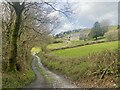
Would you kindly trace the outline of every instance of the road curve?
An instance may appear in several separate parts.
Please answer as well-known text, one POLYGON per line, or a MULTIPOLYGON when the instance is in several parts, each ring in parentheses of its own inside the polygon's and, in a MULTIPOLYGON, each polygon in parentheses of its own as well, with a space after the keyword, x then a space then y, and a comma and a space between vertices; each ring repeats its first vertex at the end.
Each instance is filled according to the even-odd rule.
POLYGON ((40 70, 39 72, 35 64, 35 56, 32 58, 34 58, 32 62, 32 69, 34 72, 36 76, 35 80, 30 84, 24 87, 25 88, 52 88, 52 87, 48 82, 44 76, 40 73, 40 70))
POLYGON ((32 68, 35 73, 37 78, 36 79, 36 80, 31 83, 31 84, 26 87, 27 88, 79 88, 77 86, 70 83, 70 81, 64 78, 63 77, 56 74, 50 71, 46 68, 45 68, 41 62, 41 60, 37 55, 33 55, 34 58, 37 58, 38 62, 38 66, 43 70, 53 79, 52 86, 50 86, 50 84, 46 81, 44 75, 43 77, 37 69, 36 70, 35 64, 35 60, 33 60, 32 64, 32 68))

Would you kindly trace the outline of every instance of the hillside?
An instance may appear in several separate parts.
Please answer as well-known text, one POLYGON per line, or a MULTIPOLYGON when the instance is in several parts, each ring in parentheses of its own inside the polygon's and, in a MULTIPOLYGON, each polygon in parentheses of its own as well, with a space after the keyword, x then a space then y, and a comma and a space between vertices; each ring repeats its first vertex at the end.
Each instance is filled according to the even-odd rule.
MULTIPOLYGON (((61 37, 60 38, 56 38, 63 41, 69 40, 72 41, 86 38, 90 32, 91 29, 87 28, 89 29, 85 28, 87 29, 78 29, 77 31, 73 30, 74 31, 70 30, 72 31, 63 32, 59 34, 58 35, 57 37, 61 37), (61 36, 59 36, 59 35, 60 35, 61 36)), ((117 26, 109 26, 108 28, 108 32, 113 30, 117 30, 117 26)))
POLYGON ((119 30, 120 26, 119 24, 117 30, 117 17, 116 17, 118 10, 118 3, 102 2, 97 3, 91 2, 84 2, 86 3, 78 2, 71 2, 71 0, 68 0, 64 2, 57 0, 54 2, 43 0, 32 2, 26 2, 26 0, 16 0, 16 3, 12 0, 6 0, 3 2, 1 2, 1 21, 2 21, 0 25, 2 29, 1 28, 0 36, 2 41, 0 41, 0 55, 2 60, 0 60, 0 89, 2 86, 2 90, 6 90, 13 89, 13 90, 20 89, 47 89, 66 89, 81 88, 85 89, 90 88, 119 88, 118 81, 120 74, 118 69, 120 65, 119 58, 119 52, 120 52, 118 44, 119 40, 118 40, 120 35, 119 30))
POLYGON ((90 45, 67 49, 53 51, 49 53, 43 55, 39 54, 41 56, 42 60, 42 62, 44 65, 45 66, 54 72, 61 75, 61 74, 65 76, 68 80, 69 79, 75 83, 80 87, 90 87, 88 88, 94 87, 98 87, 102 88, 105 87, 109 87, 114 88, 112 87, 117 87, 117 80, 116 67, 118 51, 117 50, 118 46, 118 42, 116 41, 114 42, 108 42, 97 44, 90 45), (108 68, 108 69, 104 75, 103 73, 106 68, 108 68), (108 67, 109 66, 111 67, 108 67))
POLYGON ((109 49, 113 50, 111 49, 117 49, 118 47, 118 42, 116 41, 114 42, 109 42, 97 44, 90 45, 77 47, 75 48, 71 48, 60 50, 53 51, 52 53, 59 56, 68 57, 77 57, 89 55, 89 54, 98 52, 103 51, 108 49, 111 50, 109 49))

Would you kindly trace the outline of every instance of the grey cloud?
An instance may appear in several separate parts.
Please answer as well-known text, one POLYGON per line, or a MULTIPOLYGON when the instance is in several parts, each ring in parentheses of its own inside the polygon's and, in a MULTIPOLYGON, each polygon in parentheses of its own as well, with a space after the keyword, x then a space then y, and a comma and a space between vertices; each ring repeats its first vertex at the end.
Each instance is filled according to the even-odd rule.
MULTIPOLYGON (((74 3, 70 3, 70 5, 72 9, 75 14, 71 15, 69 21, 65 18, 62 18, 61 21, 62 24, 60 25, 64 25, 65 23, 69 23, 70 20, 71 26, 70 28, 73 29, 83 27, 92 27, 92 25, 93 25, 95 21, 99 21, 106 20, 104 19, 110 20, 111 24, 113 25, 117 25, 118 21, 118 3, 116 2, 86 2, 88 3, 84 2, 72 2, 74 3)), ((61 26, 58 31, 60 30, 61 31, 67 31, 65 30, 64 29, 63 27, 65 26, 61 26)), ((64 17, 66 16, 61 16, 64 17)))

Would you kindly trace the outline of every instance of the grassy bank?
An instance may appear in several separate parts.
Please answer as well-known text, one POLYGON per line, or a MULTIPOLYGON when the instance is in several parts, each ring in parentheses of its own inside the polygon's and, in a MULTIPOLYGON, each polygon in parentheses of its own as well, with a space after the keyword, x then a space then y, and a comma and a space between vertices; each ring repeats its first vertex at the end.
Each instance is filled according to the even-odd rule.
POLYGON ((30 69, 31 70, 27 70, 23 72, 9 73, 3 73, 4 77, 3 75, 2 87, 5 88, 21 88, 28 84, 34 80, 35 76, 32 70, 30 69))
POLYGON ((31 64, 31 60, 28 66, 24 71, 16 72, 3 72, 2 77, 3 75, 2 80, 2 88, 21 88, 27 85, 32 82, 35 78, 35 75, 33 71, 32 72, 31 64))
POLYGON ((118 75, 117 72, 118 55, 118 51, 116 50, 118 47, 118 42, 105 42, 107 43, 103 43, 90 45, 74 48, 61 50, 57 50, 47 54, 40 54, 40 55, 42 59, 42 63, 51 70, 56 73, 61 74, 63 75, 77 84, 78 86, 83 87, 102 87, 100 88, 107 87, 117 87, 117 79, 118 75))
POLYGON ((44 55, 42 58, 42 63, 51 70, 56 73, 64 75, 74 82, 76 82, 76 84, 80 85, 80 87, 116 87, 117 81, 117 59, 118 61, 117 54, 118 56, 117 52, 113 51, 105 51, 100 54, 93 54, 86 57, 76 58, 65 58, 56 56, 48 55, 44 55), (100 78, 105 70, 111 63, 113 63, 108 69, 105 74, 103 78, 101 80, 100 78), (100 81, 104 81, 104 85, 103 82, 100 81), (90 83, 92 83, 92 86, 91 85, 90 83), (114 60, 114 64, 113 62, 114 60))

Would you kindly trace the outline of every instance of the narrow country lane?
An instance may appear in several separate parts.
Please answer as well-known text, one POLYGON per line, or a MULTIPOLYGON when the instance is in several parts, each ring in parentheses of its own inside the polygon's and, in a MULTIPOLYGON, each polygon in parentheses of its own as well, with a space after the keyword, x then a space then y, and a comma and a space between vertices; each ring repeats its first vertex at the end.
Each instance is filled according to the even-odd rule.
POLYGON ((38 61, 38 66, 43 70, 53 79, 52 86, 48 83, 44 76, 43 77, 41 73, 40 75, 40 72, 36 69, 35 64, 35 60, 33 60, 32 64, 32 68, 36 75, 36 80, 35 80, 29 85, 25 87, 28 88, 77 88, 77 86, 72 84, 71 84, 69 80, 67 80, 61 76, 57 75, 54 73, 50 71, 42 65, 40 58, 36 55, 34 55, 34 59, 36 57, 38 61))
POLYGON ((38 71, 37 67, 35 65, 35 55, 34 58, 32 62, 32 68, 36 76, 36 79, 29 85, 24 88, 52 88, 52 87, 47 81, 44 76, 39 72, 41 71, 38 71))

